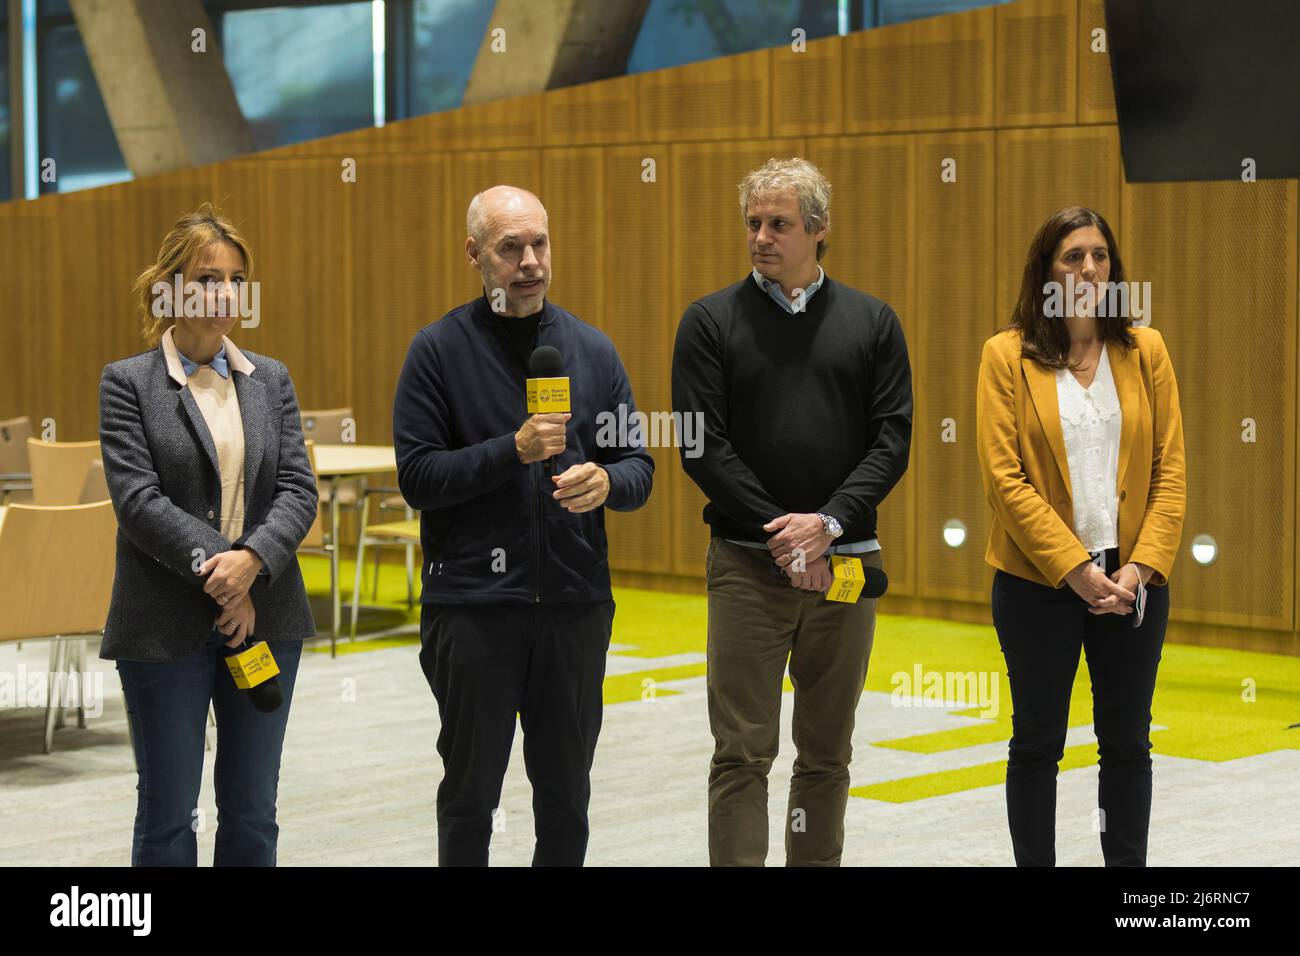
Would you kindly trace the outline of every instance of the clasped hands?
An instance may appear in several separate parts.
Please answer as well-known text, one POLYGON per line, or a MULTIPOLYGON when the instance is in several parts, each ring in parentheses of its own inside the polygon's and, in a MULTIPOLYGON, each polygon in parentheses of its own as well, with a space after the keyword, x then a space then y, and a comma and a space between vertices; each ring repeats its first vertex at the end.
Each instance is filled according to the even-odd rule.
POLYGON ((1132 562, 1125 564, 1108 577, 1103 570, 1090 560, 1077 566, 1066 575, 1066 583, 1090 605, 1089 613, 1096 615, 1109 614, 1127 615, 1133 611, 1138 583, 1145 585, 1154 570, 1146 565, 1132 562))
POLYGON ((204 591, 212 597, 221 608, 214 627, 224 635, 233 635, 226 646, 236 647, 254 633, 255 613, 249 591, 263 565, 261 558, 252 550, 245 548, 221 552, 204 561, 196 573, 209 576, 204 584, 204 591))
POLYGON ((815 514, 790 513, 777 517, 763 526, 764 531, 775 532, 766 544, 776 564, 790 579, 792 587, 823 593, 829 589, 834 579, 825 553, 834 540, 824 529, 820 518, 815 514), (804 571, 794 570, 795 558, 802 554, 804 571))

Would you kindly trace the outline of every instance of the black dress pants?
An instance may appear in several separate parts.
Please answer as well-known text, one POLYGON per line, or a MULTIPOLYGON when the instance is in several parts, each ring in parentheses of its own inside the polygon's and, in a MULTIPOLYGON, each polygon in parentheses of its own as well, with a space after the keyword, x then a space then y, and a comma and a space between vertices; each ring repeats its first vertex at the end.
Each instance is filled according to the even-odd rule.
MULTIPOLYGON (((1019 866, 1050 866, 1055 864, 1056 777, 1064 749, 1071 692, 1082 649, 1086 657, 1092 688, 1094 727, 1098 741, 1101 844, 1106 866, 1145 866, 1152 790, 1150 710, 1169 611, 1168 586, 1148 587, 1144 623, 1134 628, 1132 615, 1092 615, 1086 602, 1067 585, 1055 589, 997 570, 992 587, 993 619, 1006 664, 1012 697, 1013 721, 1006 780, 1007 811, 1015 861, 1019 866)), ((1118 566, 1117 550, 1105 551, 1105 570, 1109 576, 1118 566)))
POLYGON ((422 606, 420 663, 439 706, 441 725, 437 746, 445 771, 437 793, 438 865, 487 865, 494 820, 500 825, 499 802, 518 715, 524 735, 523 751, 527 775, 532 785, 536 843, 532 865, 582 865, 587 847, 590 773, 603 713, 602 688, 615 602, 569 604, 426 605, 422 606))

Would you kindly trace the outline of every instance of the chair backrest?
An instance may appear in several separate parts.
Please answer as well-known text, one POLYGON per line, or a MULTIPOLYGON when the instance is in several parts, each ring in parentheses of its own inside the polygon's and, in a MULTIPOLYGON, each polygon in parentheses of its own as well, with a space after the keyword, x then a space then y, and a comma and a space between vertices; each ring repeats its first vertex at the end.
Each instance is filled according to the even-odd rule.
MULTIPOLYGON (((322 410, 304 410, 300 413, 305 438, 313 440, 321 444, 345 444, 343 433, 345 422, 353 419, 353 411, 350 407, 322 410)), ((348 441, 354 444, 357 440, 355 434, 351 434, 348 441)))
POLYGON ((87 472, 93 460, 101 457, 99 441, 71 442, 46 442, 30 437, 27 443, 33 486, 33 503, 40 506, 73 505, 81 503, 81 494, 85 485, 87 472))
MULTIPOLYGON (((300 544, 300 548, 320 548, 324 546, 325 541, 323 517, 323 509, 318 507, 315 519, 305 538, 300 544)), ((314 474, 316 476, 315 441, 308 439, 305 444, 310 464, 314 474)))
POLYGON ((115 562, 116 519, 111 500, 92 504, 48 507, 21 505, 7 506, 0 522, 0 636, 0 641, 98 632, 104 627, 108 612, 115 562))
POLYGON ((33 434, 31 422, 27 415, 0 422, 0 474, 30 474, 27 441, 33 434))
POLYGON ((96 458, 91 461, 88 469, 80 496, 79 503, 84 504, 110 500, 110 494, 107 484, 102 459, 96 458))

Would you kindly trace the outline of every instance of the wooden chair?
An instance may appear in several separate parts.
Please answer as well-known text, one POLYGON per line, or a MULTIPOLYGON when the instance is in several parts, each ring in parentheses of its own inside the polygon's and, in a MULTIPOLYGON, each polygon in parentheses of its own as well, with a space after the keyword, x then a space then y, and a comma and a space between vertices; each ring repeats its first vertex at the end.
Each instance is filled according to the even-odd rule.
POLYGON ((106 480, 102 459, 96 458, 91 461, 87 472, 78 503, 87 504, 111 499, 106 480))
POLYGON ((0 505, 21 503, 32 504, 30 465, 28 459, 27 440, 32 437, 33 432, 30 420, 26 415, 16 418, 0 421, 0 505))
MULTIPOLYGON (((374 525, 364 529, 359 539, 351 608, 351 639, 355 641, 359 607, 359 598, 364 550, 366 546, 403 545, 409 548, 420 543, 420 522, 418 518, 409 518, 408 520, 374 525)), ((408 575, 408 610, 414 605, 414 596, 410 588, 410 579, 408 575)))
MULTIPOLYGON (((67 702, 61 699, 70 673, 84 674, 85 635, 101 635, 107 618, 115 563, 116 517, 110 500, 92 504, 59 506, 10 505, 0 515, 0 642, 51 638, 44 746, 45 754, 52 748, 54 730, 62 725, 67 702)), ((81 694, 76 703, 79 728, 85 728, 84 689, 78 679, 81 694)))
POLYGON ((40 506, 73 505, 81 503, 81 496, 92 461, 100 458, 100 445, 99 441, 67 442, 46 442, 31 437, 26 442, 31 469, 34 504, 40 506))

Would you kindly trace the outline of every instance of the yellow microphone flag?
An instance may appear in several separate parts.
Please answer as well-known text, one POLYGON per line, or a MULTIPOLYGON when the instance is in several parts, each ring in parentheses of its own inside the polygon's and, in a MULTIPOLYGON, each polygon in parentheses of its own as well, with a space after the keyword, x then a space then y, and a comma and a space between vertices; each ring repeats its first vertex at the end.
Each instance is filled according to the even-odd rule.
POLYGON ((556 377, 552 378, 526 378, 527 410, 529 414, 566 413, 570 411, 570 386, 568 377, 556 377))
POLYGON ((853 556, 832 555, 829 559, 834 580, 826 595, 828 600, 846 603, 853 603, 857 601, 864 586, 864 574, 860 558, 853 556))
POLYGON ((263 641, 237 654, 225 658, 227 666, 238 687, 245 690, 257 686, 279 673, 279 669, 267 644, 263 641))

